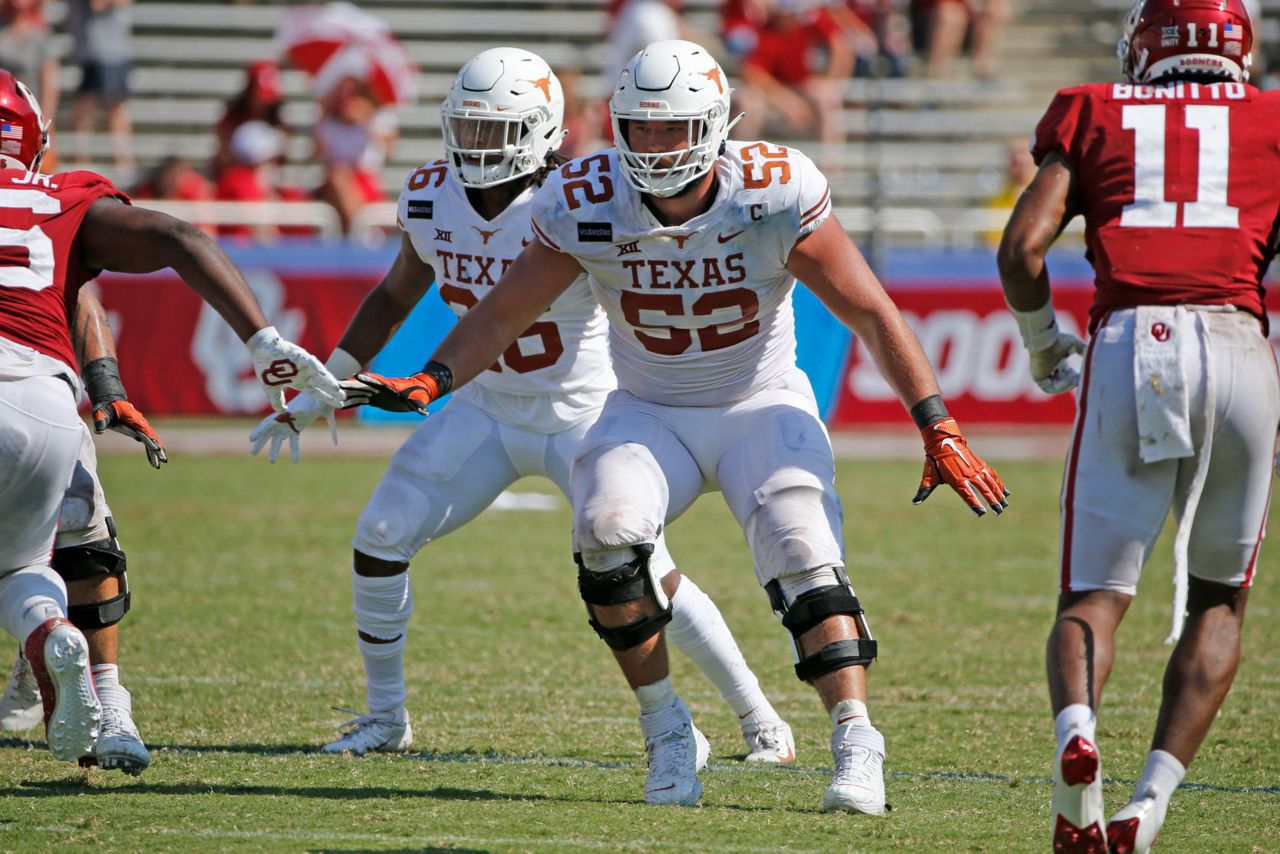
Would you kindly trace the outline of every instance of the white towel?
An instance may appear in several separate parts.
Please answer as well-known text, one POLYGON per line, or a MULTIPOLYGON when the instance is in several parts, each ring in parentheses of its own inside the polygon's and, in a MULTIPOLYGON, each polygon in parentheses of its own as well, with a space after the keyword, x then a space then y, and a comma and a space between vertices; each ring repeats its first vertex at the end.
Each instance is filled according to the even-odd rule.
POLYGON ((1194 454, 1191 432, 1189 397, 1185 366, 1187 359, 1199 350, 1195 315, 1181 306, 1140 306, 1135 309, 1134 344, 1134 375, 1140 457, 1146 463, 1189 457, 1194 454))

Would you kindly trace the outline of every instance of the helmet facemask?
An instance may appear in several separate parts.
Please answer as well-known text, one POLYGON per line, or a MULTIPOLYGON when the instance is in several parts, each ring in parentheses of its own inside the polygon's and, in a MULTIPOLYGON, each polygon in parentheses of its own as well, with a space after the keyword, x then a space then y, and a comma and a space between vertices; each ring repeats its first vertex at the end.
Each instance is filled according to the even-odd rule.
POLYGON ((445 148, 455 175, 464 186, 482 188, 504 183, 533 173, 543 165, 545 154, 539 156, 535 144, 539 131, 545 132, 555 125, 549 111, 543 109, 521 115, 470 108, 450 110, 447 100, 442 110, 445 148))
POLYGON ((613 113, 612 122, 623 173, 634 189, 661 197, 676 196, 687 186, 709 172, 720 153, 727 134, 727 111, 719 104, 714 104, 705 115, 687 116, 652 115, 645 111, 627 114, 613 113), (686 129, 684 146, 671 150, 658 152, 637 152, 631 147, 630 126, 634 122, 684 122, 686 129))

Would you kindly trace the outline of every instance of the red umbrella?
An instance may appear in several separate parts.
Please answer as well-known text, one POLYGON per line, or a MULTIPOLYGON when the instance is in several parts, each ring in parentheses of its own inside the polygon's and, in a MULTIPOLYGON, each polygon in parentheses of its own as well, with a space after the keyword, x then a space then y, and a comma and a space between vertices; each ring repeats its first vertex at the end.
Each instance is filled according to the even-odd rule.
POLYGON ((290 6, 276 34, 277 47, 291 65, 314 76, 318 95, 322 96, 342 79, 352 77, 366 82, 376 100, 383 104, 407 104, 415 100, 417 87, 417 70, 403 47, 384 22, 346 2, 337 2, 319 6, 290 6))

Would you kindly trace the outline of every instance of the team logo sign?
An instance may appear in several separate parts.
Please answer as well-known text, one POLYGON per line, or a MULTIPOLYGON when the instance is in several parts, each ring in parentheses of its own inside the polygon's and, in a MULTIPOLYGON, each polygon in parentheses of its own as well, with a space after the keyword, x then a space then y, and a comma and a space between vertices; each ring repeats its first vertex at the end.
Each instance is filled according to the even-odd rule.
POLYGON ((299 369, 293 361, 286 359, 278 359, 273 361, 263 370, 261 377, 263 384, 269 386, 276 386, 285 385, 299 374, 299 369))

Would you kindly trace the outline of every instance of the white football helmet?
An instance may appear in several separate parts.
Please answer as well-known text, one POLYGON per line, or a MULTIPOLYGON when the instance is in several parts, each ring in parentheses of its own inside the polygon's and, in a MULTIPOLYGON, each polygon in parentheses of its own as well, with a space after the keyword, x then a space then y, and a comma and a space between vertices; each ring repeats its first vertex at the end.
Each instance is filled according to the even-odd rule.
POLYGON ((482 188, 496 185, 533 173, 543 165, 548 153, 558 148, 564 136, 562 128, 565 101, 560 82, 545 61, 529 51, 509 46, 486 50, 465 64, 457 75, 441 107, 445 149, 449 168, 464 186, 482 188))
POLYGON ((681 40, 666 40, 653 43, 635 55, 622 71, 610 104, 613 130, 621 168, 628 182, 639 191, 668 198, 710 171, 719 155, 732 125, 729 118, 731 88, 721 67, 707 51, 695 43, 681 40), (629 146, 628 123, 632 121, 686 121, 688 129, 686 147, 674 151, 638 153, 629 146))

